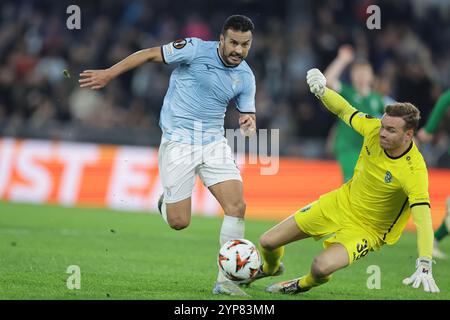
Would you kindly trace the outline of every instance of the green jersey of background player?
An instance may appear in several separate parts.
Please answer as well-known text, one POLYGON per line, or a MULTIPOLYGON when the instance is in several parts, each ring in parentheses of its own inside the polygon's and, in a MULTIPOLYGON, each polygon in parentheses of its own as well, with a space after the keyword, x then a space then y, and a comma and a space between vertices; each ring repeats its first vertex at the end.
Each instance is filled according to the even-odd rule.
MULTIPOLYGON (((378 94, 372 91, 372 86, 374 78, 372 67, 367 61, 359 60, 355 60, 355 55, 353 49, 350 45, 344 45, 339 48, 338 55, 334 61, 328 67, 324 73, 327 79, 329 87, 341 94, 349 103, 362 112, 375 117, 381 117, 384 111, 384 105, 382 97, 378 94), (351 85, 343 83, 339 80, 340 76, 344 70, 352 62, 350 73, 351 81, 351 85)), ((363 137, 346 125, 340 118, 330 132, 329 140, 332 140, 333 148, 333 152, 340 165, 345 183, 353 176, 353 172, 356 165, 363 142, 363 137)))
MULTIPOLYGON (((417 137, 421 143, 429 143, 433 138, 434 134, 437 130, 441 121, 450 105, 450 89, 447 89, 441 96, 436 103, 424 127, 417 132, 417 137)), ((435 240, 433 251, 433 257, 444 259, 448 256, 437 247, 438 243, 449 234, 450 226, 450 197, 448 197, 446 203, 446 215, 443 222, 434 234, 435 240)), ((450 168, 450 145, 448 151, 440 157, 437 164, 441 167, 450 168)))

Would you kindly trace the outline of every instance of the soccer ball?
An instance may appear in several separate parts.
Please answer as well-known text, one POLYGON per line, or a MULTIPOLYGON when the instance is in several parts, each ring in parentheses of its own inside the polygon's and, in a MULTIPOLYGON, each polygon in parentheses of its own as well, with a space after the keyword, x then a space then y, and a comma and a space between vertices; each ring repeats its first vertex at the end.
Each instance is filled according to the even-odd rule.
POLYGON ((245 283, 255 276, 261 264, 261 261, 259 253, 255 245, 247 239, 236 239, 235 240, 231 240, 225 243, 221 248, 218 255, 218 264, 219 268, 228 279, 236 282, 245 283))

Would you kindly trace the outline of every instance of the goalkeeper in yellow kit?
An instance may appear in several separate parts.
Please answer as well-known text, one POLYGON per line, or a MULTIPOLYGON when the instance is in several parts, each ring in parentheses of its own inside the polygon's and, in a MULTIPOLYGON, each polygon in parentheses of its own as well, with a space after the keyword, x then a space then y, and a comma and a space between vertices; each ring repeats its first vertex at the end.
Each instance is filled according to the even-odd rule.
POLYGON ((307 75, 307 82, 311 91, 327 108, 364 137, 363 145, 355 169, 353 178, 336 190, 323 195, 316 201, 301 209, 262 235, 260 239, 260 247, 264 262, 257 275, 256 279, 271 275, 280 275, 285 268, 281 262, 285 244, 310 237, 319 238, 332 235, 324 241, 324 250, 314 258, 310 272, 303 277, 270 285, 265 290, 269 292, 296 293, 307 291, 314 287, 328 282, 332 273, 351 264, 374 250, 378 250, 385 244, 391 245, 398 241, 411 213, 417 229, 418 257, 416 261, 416 270, 412 276, 402 280, 405 285, 413 284, 414 289, 422 285, 427 292, 440 292, 432 276, 432 261, 433 235, 428 188, 428 175, 426 165, 422 156, 412 139, 420 118, 420 111, 410 103, 395 103, 386 107, 384 116, 380 120, 358 111, 337 93, 326 87, 326 79, 318 69, 310 69, 307 75))

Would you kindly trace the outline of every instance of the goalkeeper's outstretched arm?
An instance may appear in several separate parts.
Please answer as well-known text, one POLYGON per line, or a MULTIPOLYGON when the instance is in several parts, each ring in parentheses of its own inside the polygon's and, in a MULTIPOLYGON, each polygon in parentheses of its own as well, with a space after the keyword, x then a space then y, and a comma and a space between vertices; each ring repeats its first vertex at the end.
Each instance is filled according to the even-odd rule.
POLYGON ((317 69, 310 69, 307 74, 307 82, 310 88, 310 91, 314 94, 319 98, 328 110, 335 114, 341 119, 348 125, 350 125, 351 119, 358 111, 358 110, 349 104, 343 97, 333 90, 326 87, 326 79, 322 73, 317 69))
POLYGON ((419 257, 425 257, 432 260, 432 254, 434 234, 433 233, 431 214, 430 209, 428 205, 418 205, 411 208, 411 214, 414 222, 416 226, 417 234, 417 242, 419 257))
POLYGON ((327 109, 335 114, 347 124, 351 126, 351 119, 355 114, 359 112, 357 109, 352 106, 340 95, 336 92, 329 88, 325 88, 325 93, 320 99, 327 109))

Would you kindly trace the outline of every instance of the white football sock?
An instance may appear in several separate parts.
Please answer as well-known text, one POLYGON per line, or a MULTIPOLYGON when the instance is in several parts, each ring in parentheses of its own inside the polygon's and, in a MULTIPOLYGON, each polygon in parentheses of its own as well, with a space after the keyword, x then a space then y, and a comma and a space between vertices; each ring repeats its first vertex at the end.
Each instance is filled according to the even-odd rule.
MULTIPOLYGON (((224 217, 220 233, 220 246, 221 246, 230 240, 237 239, 243 239, 245 231, 245 219, 241 218, 224 215, 224 217)), ((219 269, 217 280, 218 282, 222 282, 228 279, 223 275, 219 269)))

